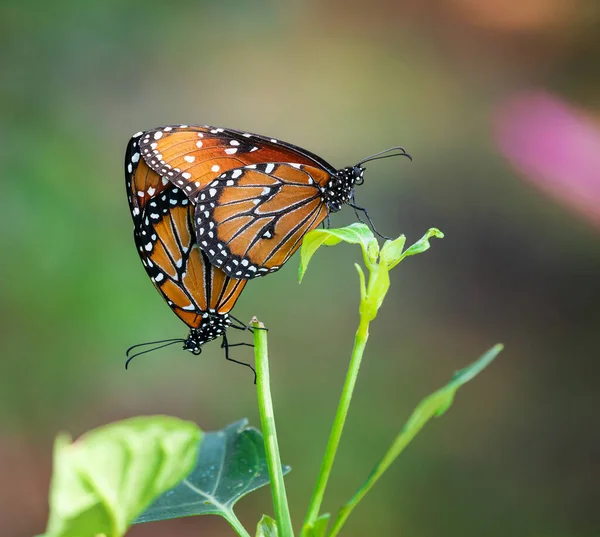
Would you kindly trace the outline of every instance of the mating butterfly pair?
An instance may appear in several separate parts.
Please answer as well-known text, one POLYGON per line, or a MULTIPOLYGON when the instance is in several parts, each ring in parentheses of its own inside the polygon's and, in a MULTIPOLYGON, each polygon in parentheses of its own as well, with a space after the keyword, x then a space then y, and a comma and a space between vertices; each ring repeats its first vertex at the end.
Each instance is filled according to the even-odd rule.
POLYGON ((251 133, 221 128, 180 125, 163 127, 135 134, 128 144, 125 159, 126 186, 134 227, 135 244, 149 277, 172 309, 191 329, 188 338, 162 341, 167 345, 184 341, 184 348, 198 354, 203 344, 222 335, 227 360, 229 346, 225 334, 226 327, 246 328, 229 314, 248 280, 278 270, 300 246, 304 235, 346 204, 368 213, 354 204, 354 187, 363 182, 364 162, 396 155, 408 156, 402 148, 394 148, 365 159, 354 166, 337 170, 318 156, 291 144, 251 133))

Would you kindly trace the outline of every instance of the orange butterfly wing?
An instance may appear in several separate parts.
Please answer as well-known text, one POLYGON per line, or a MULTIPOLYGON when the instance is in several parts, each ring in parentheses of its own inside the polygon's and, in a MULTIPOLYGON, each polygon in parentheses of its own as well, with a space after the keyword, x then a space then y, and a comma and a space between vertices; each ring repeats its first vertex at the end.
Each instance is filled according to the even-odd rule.
POLYGON ((184 190, 186 194, 191 200, 195 200, 197 193, 218 176, 227 171, 252 164, 267 162, 292 162, 321 168, 331 174, 335 173, 335 169, 321 158, 297 146, 260 135, 229 129, 206 126, 171 125, 146 131, 139 138, 140 154, 150 168, 158 174, 184 190))
POLYGON ((136 148, 132 139, 128 147, 126 158, 126 183, 134 225, 134 238, 143 264, 152 282, 177 316, 190 327, 198 329, 210 314, 225 314, 231 310, 247 281, 229 278, 219 269, 210 264, 206 256, 198 247, 192 222, 194 208, 182 190, 173 186, 167 181, 168 188, 163 183, 162 179, 141 160, 129 171, 127 167, 136 148), (149 189, 155 189, 153 196, 148 196, 149 189), (139 190, 145 195, 137 195, 139 190))
POLYGON ((222 269, 228 276, 247 279, 254 278, 279 269, 300 246, 304 235, 319 225, 327 215, 327 207, 322 198, 325 185, 330 178, 329 174, 318 168, 294 163, 262 163, 234 169, 221 175, 201 191, 196 201, 195 222, 198 243, 212 263, 222 269))

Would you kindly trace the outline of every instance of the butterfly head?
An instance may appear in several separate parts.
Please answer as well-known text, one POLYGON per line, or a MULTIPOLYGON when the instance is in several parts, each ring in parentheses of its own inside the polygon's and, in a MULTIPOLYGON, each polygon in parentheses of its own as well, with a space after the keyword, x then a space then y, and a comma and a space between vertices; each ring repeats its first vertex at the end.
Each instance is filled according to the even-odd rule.
POLYGON ((187 338, 184 342, 183 349, 191 352, 195 355, 199 355, 202 351, 202 345, 224 334, 228 326, 230 326, 232 321, 227 313, 206 312, 202 316, 202 324, 197 328, 192 328, 187 338))
POLYGON ((329 182, 323 193, 324 200, 331 212, 336 212, 341 210, 342 206, 347 203, 352 199, 354 192, 354 187, 364 182, 363 176, 365 169, 359 165, 347 167, 340 170, 335 174, 329 182))

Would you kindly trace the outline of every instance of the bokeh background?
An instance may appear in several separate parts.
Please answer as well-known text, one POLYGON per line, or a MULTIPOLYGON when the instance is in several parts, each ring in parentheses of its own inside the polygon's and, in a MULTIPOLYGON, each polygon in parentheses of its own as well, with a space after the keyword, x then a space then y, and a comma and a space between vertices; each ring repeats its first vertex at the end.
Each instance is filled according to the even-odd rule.
MULTIPOLYGON (((390 442, 417 401, 499 340, 507 349, 483 375, 463 389, 450 413, 427 427, 350 518, 345 535, 584 537, 599 535, 600 430, 598 416, 600 301, 600 10, 597 2, 577 0, 304 1, 105 1, 97 2, 5 0, 0 8, 2 227, 0 297, 0 536, 27 537, 44 530, 53 438, 59 430, 76 434, 109 421, 140 414, 165 413, 196 421, 210 431, 245 416, 258 425, 254 387, 246 369, 226 363, 218 343, 209 344, 198 359, 174 347, 148 355, 124 371, 124 350, 133 343, 186 335, 186 330, 153 289, 135 252, 122 171, 125 145, 133 132, 168 123, 207 123, 263 133, 304 146, 340 167, 395 144, 405 145, 415 160, 389 159, 371 163, 357 198, 384 232, 415 240, 433 225, 447 234, 424 255, 409 259, 393 272, 391 292, 375 324, 325 507, 334 511, 357 487, 390 442)), ((295 468, 287 479, 294 520, 301 522, 316 477, 357 324, 357 278, 352 262, 361 258, 357 248, 343 246, 318 252, 301 287, 296 281, 297 256, 279 273, 249 284, 234 312, 245 321, 255 314, 269 326, 273 388, 283 460, 295 468)), ((222 519, 203 517, 135 527, 130 535, 234 535, 222 519)), ((252 528, 262 512, 272 513, 267 489, 245 499, 237 506, 241 519, 252 528)), ((339 226, 354 221, 350 208, 332 219, 339 226)), ((237 349, 236 357, 250 359, 250 351, 237 349)))

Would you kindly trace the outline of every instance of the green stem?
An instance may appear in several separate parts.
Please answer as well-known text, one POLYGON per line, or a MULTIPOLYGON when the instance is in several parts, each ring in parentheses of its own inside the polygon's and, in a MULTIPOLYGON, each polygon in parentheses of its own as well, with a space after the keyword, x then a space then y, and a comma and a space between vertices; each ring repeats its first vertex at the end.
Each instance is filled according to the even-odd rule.
POLYGON ((234 529, 240 537, 251 537, 250 535, 244 527, 233 511, 229 511, 227 515, 224 515, 224 517, 234 529))
POLYGON ((305 527, 312 526, 318 517, 327 484, 332 468, 349 408, 368 336, 369 321, 363 315, 356 333, 354 346, 340 400, 319 474, 318 478, 304 523, 305 527))
POLYGON ((276 431, 270 387, 268 361, 267 334, 263 324, 253 319, 256 370, 257 378, 257 390, 259 410, 269 473, 275 514, 279 537, 293 537, 293 531, 283 476, 276 431))

